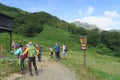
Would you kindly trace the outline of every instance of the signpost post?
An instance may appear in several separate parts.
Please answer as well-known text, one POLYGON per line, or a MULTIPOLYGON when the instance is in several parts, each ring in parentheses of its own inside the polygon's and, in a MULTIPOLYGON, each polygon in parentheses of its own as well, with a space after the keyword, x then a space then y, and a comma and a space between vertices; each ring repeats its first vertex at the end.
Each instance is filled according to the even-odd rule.
POLYGON ((86 67, 86 55, 87 43, 87 37, 85 36, 80 36, 81 49, 84 51, 84 67, 86 67))

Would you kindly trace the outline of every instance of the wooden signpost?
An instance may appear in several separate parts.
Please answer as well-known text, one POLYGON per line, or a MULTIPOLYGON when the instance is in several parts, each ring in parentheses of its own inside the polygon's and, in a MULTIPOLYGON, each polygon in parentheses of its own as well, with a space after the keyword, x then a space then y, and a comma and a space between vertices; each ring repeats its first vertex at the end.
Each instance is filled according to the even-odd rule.
POLYGON ((84 67, 86 67, 86 55, 87 43, 87 37, 85 36, 80 36, 81 49, 84 51, 84 67))

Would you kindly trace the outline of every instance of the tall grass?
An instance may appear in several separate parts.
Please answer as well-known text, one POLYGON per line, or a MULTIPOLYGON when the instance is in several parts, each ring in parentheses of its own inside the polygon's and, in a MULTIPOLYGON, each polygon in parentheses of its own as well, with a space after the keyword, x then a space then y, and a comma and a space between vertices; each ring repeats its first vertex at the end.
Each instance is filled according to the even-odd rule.
POLYGON ((86 53, 86 57, 87 55, 86 59, 87 63, 86 62, 87 67, 85 69, 83 65, 84 60, 83 58, 84 56, 82 51, 70 51, 68 52, 68 56, 67 60, 61 60, 62 63, 67 66, 74 70, 75 70, 76 74, 78 74, 78 80, 120 80, 120 68, 119 70, 120 65, 119 58, 116 58, 114 57, 96 54, 96 53, 90 50, 89 49, 86 53))

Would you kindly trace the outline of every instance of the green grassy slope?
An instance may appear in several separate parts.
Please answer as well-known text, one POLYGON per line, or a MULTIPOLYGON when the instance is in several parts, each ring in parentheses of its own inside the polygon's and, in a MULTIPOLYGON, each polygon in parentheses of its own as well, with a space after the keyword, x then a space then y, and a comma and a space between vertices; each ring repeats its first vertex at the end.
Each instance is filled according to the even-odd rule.
POLYGON ((71 47, 74 46, 78 46, 80 45, 71 40, 72 39, 68 36, 72 35, 68 32, 65 32, 64 30, 57 28, 52 27, 50 26, 44 25, 44 30, 38 35, 36 37, 27 39, 27 41, 33 41, 34 44, 37 44, 35 43, 43 45, 44 49, 48 49, 50 47, 54 47, 56 42, 57 43, 58 43, 61 47, 63 43, 66 43, 67 44, 69 48, 74 49, 79 49, 79 47, 71 47))

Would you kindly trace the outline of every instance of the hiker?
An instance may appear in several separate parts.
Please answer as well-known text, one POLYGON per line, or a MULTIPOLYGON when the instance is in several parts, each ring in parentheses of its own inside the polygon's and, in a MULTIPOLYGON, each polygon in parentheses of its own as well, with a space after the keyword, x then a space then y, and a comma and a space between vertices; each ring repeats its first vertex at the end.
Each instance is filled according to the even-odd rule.
POLYGON ((41 50, 40 46, 36 44, 36 50, 38 61, 41 62, 41 54, 40 50, 41 50))
MULTIPOLYGON (((19 48, 20 44, 16 44, 15 49, 13 50, 17 50, 19 48)), ((20 54, 18 54, 17 57, 19 59, 20 54)))
POLYGON ((53 53, 54 49, 52 47, 48 48, 50 49, 50 58, 53 58, 53 53))
POLYGON ((36 62, 36 57, 35 59, 36 55, 36 49, 32 43, 33 42, 29 42, 28 45, 27 52, 28 50, 28 65, 29 71, 31 76, 33 76, 32 71, 32 63, 33 65, 35 70, 37 75, 38 75, 38 72, 36 62))
POLYGON ((67 49, 68 51, 66 44, 64 43, 62 47, 62 51, 63 49, 62 53, 62 57, 65 58, 66 58, 67 54, 67 49))
POLYGON ((28 56, 28 54, 27 47, 25 46, 22 47, 23 55, 22 53, 22 58, 26 59, 28 56))
POLYGON ((55 49, 56 61, 59 61, 60 57, 60 47, 56 42, 56 45, 54 49, 55 49))
POLYGON ((24 74, 24 58, 22 58, 22 53, 23 53, 22 49, 22 45, 19 45, 17 50, 15 52, 11 51, 13 54, 18 55, 19 55, 20 66, 21 70, 21 74, 24 74))

